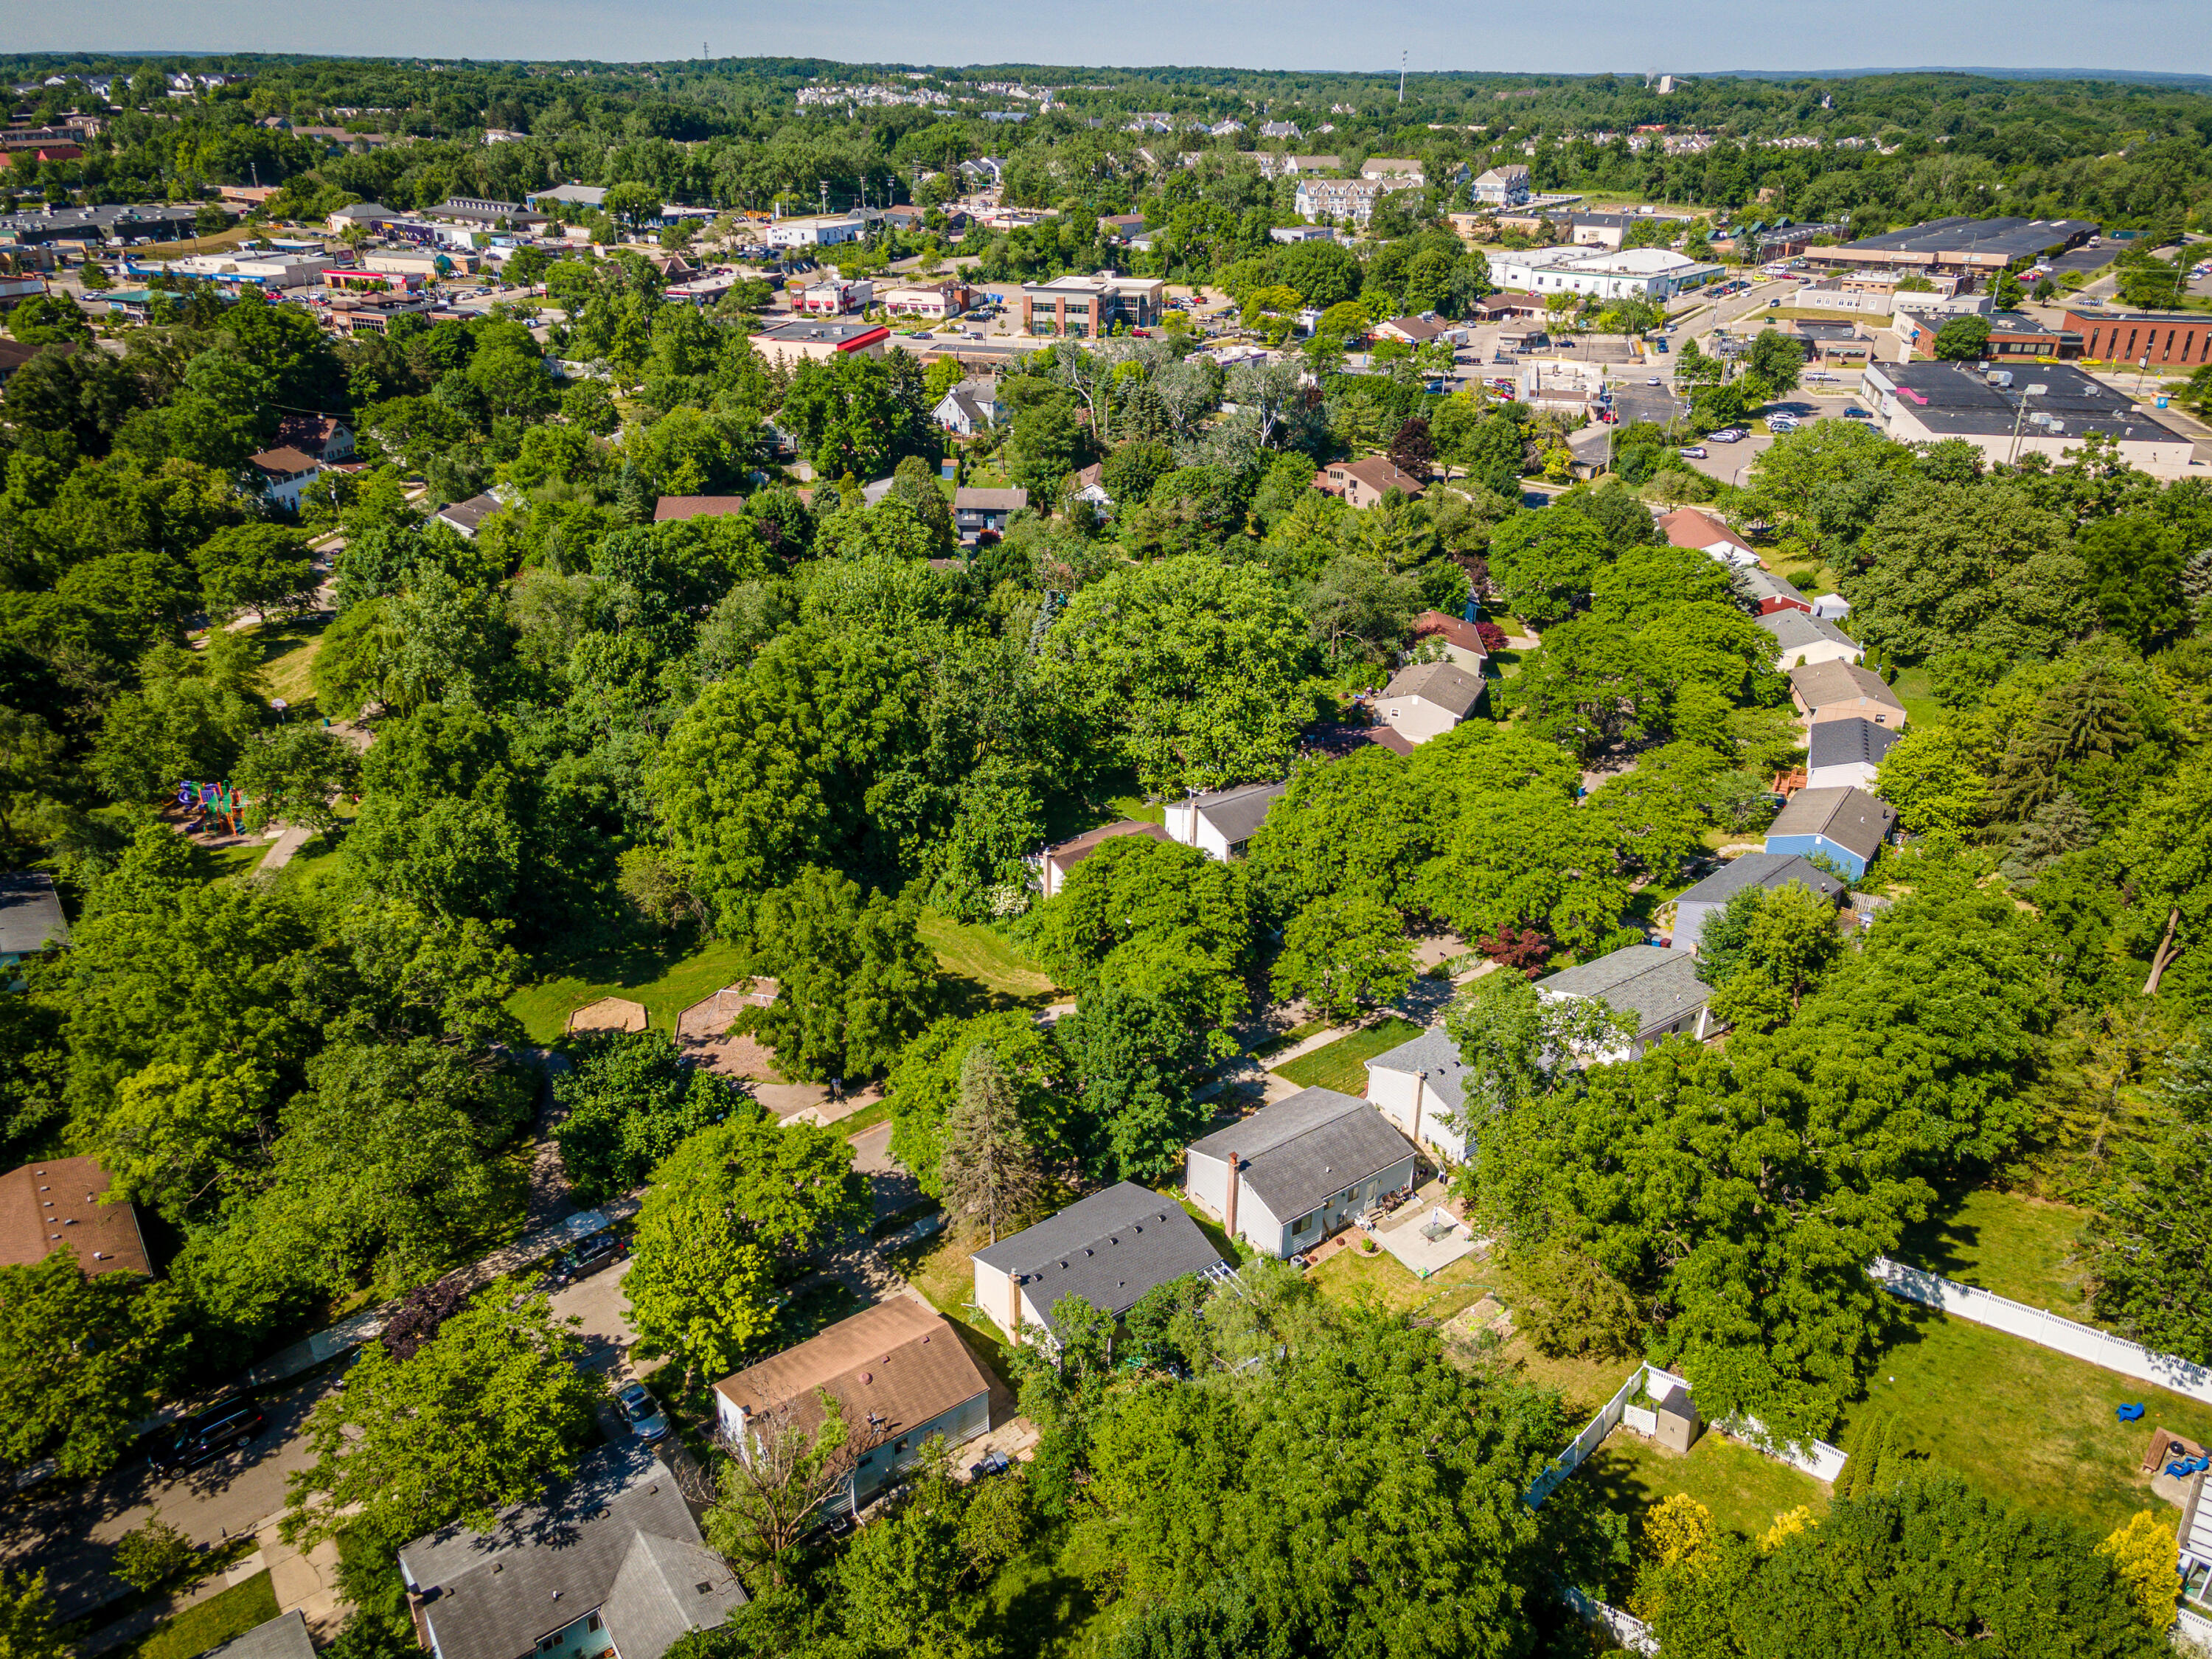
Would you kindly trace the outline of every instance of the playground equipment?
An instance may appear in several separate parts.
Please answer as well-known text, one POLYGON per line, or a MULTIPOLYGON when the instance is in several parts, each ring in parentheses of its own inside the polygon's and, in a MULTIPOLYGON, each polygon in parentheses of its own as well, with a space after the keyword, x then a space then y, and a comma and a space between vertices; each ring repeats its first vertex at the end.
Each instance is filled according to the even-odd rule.
POLYGON ((179 781, 175 799, 179 808, 198 814, 192 827, 204 830, 219 822, 229 835, 242 834, 242 819, 246 799, 226 783, 179 781))

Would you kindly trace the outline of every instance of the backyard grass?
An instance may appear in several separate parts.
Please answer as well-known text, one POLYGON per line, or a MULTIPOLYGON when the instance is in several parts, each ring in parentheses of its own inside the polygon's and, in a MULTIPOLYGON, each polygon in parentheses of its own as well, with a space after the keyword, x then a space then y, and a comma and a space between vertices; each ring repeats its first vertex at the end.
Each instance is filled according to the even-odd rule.
POLYGON ((2199 1443, 2212 1443, 2212 1407, 2157 1389, 2002 1333, 1899 1301, 1898 1332, 1876 1363, 1865 1400, 1850 1407, 1844 1429, 1828 1437, 1842 1444, 1869 1412, 1893 1413, 1915 1447, 2009 1502, 2076 1522, 2101 1536, 2154 1501, 2138 1467, 2153 1431, 2162 1426, 2199 1443), (2113 1407, 2125 1401, 2147 1405, 2143 1422, 2118 1423, 2113 1407))
POLYGON ((312 680, 312 666, 331 617, 325 613, 313 617, 267 624, 256 630, 256 638, 263 652, 262 670, 272 697, 284 698, 293 718, 316 714, 315 694, 312 680))
POLYGON ((1310 1271, 1309 1278, 1322 1296, 1347 1306, 1367 1303, 1389 1312, 1443 1322, 1472 1305, 1492 1288, 1494 1277, 1484 1254, 1478 1250, 1422 1280, 1386 1250, 1366 1256, 1355 1249, 1340 1251, 1310 1271))
POLYGON ((1943 716, 1942 706, 1933 698, 1929 673, 1923 666, 1899 669, 1891 688, 1906 711, 1910 721, 1930 724, 1940 722, 1943 716))
POLYGON ((1897 1259, 2024 1304, 2051 1310, 2081 1323, 2096 1324, 2086 1300, 2087 1272, 2075 1250, 2088 1212, 2019 1194, 1976 1188, 1952 1196, 1935 1208, 1927 1221, 1908 1227, 1897 1259))
POLYGON ((1367 1084, 1364 1062, 1419 1036, 1422 1027, 1393 1015, 1291 1062, 1278 1069, 1278 1074, 1301 1087, 1325 1087, 1349 1095, 1364 1097, 1367 1084))
POLYGON ((972 1305, 974 1285, 971 1261, 975 1251, 988 1246, 988 1236, 981 1228, 957 1223, 886 1256, 887 1263, 908 1280, 943 1315, 959 1328, 970 1347, 1011 1390, 1016 1386, 1006 1358, 1006 1343, 992 1320, 972 1305))
POLYGON ((1607 1504, 1640 1527, 1644 1512, 1666 1497, 1682 1492, 1706 1506, 1717 1525, 1759 1537, 1778 1515, 1803 1504, 1819 1515, 1826 1512, 1830 1501, 1828 1486, 1794 1468, 1711 1430, 1701 1436, 1686 1455, 1676 1454, 1626 1431, 1616 1431, 1572 1477, 1591 1484, 1607 1504))
POLYGON ((1110 821, 1138 821, 1164 826, 1165 802, 1148 799, 1141 794, 1130 793, 1108 798, 1101 804, 1111 816, 1110 821))
POLYGON ((1024 956, 998 933, 981 924, 967 923, 926 908, 920 921, 920 935, 936 955, 945 977, 965 983, 951 986, 957 1000, 993 1008, 1048 1002, 1057 987, 1044 968, 1024 956))
POLYGON ((264 1571, 187 1608, 160 1626, 136 1644, 117 1650, 118 1659, 191 1659, 277 1616, 278 1608, 270 1572, 264 1571))

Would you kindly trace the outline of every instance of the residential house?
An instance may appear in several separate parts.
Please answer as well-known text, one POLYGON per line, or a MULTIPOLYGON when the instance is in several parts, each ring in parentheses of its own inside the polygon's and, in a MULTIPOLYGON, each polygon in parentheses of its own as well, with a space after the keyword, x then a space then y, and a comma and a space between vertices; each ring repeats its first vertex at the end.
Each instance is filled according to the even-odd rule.
POLYGON ((1299 125, 1293 122, 1264 122, 1260 127, 1258 136, 1263 140, 1295 140, 1304 136, 1299 125))
POLYGON ((1475 623, 1430 609, 1415 617, 1410 631, 1417 647, 1432 641, 1441 645, 1443 659, 1479 678, 1484 673, 1488 655, 1475 623))
POLYGON ((1030 505, 1026 489, 962 488, 956 490, 953 502, 955 527, 962 540, 975 540, 986 534, 1002 535, 1012 516, 1030 505))
POLYGON ((1549 314, 1542 296, 1523 292, 1500 292, 1484 296, 1474 307, 1475 320, 1484 322, 1523 319, 1542 320, 1549 314))
POLYGON ((1778 661, 1786 668, 1829 662, 1858 663, 1863 659, 1863 648, 1833 623, 1813 615, 1808 609, 1780 609, 1755 617, 1756 624, 1776 639, 1778 649, 1778 661))
POLYGON ((1344 179, 1302 177, 1294 192, 1293 210, 1303 218, 1311 221, 1342 221, 1364 227, 1370 219, 1376 202, 1382 194, 1419 187, 1416 181, 1399 176, 1388 175, 1374 179, 1344 179))
POLYGON ((1048 900, 1060 890, 1073 869, 1109 841, 1134 835, 1164 842, 1171 839, 1163 825, 1139 820, 1122 820, 1097 828, 1056 846, 1043 849, 1036 857, 1040 888, 1043 897, 1048 900))
POLYGON ((1363 163, 1360 171, 1360 179, 1379 182, 1387 181, 1408 187, 1422 187, 1425 182, 1425 163, 1416 159, 1397 158, 1371 158, 1363 163))
POLYGON ((1115 503, 1103 482, 1103 463, 1094 462, 1073 474, 1075 487, 1072 500, 1085 501, 1104 514, 1111 514, 1115 503))
POLYGON ((283 416, 277 426, 276 447, 295 448, 326 465, 351 459, 356 453, 355 434, 344 421, 331 416, 296 414, 283 416))
POLYGON ((792 367, 803 361, 830 362, 842 356, 881 358, 884 354, 890 331, 882 325, 829 320, 804 320, 769 327, 748 337, 750 343, 766 362, 792 367))
POLYGON ((1694 954, 1649 945, 1626 947, 1537 981, 1539 996, 1547 1000, 1577 1000, 1599 1002, 1627 1019, 1631 1034, 1584 1060, 1596 1064, 1636 1060, 1668 1037, 1686 1034, 1701 1041, 1725 1028, 1706 1006, 1710 988, 1698 978, 1694 954))
POLYGON ((1315 477, 1314 487, 1324 492, 1341 495, 1350 507, 1364 510, 1378 503, 1387 491, 1395 489, 1409 497, 1418 497, 1425 492, 1425 483, 1400 468, 1385 456, 1331 464, 1315 477))
POLYGON ((1474 200, 1485 205, 1498 208, 1517 207, 1527 203, 1531 196, 1529 168, 1524 164, 1514 163, 1492 167, 1478 176, 1474 182, 1474 200))
POLYGON ((1385 1194, 1412 1188, 1419 1161, 1417 1151, 1368 1100, 1310 1086, 1196 1142, 1187 1149, 1185 1193, 1194 1204, 1220 1222, 1226 1235, 1267 1255, 1286 1259, 1316 1244, 1368 1210, 1385 1194))
POLYGON ((580 1457, 575 1476, 539 1501, 503 1510, 483 1532, 454 1522, 405 1545, 398 1556, 416 1628, 434 1659, 657 1659, 690 1632, 716 1627, 748 1599, 733 1570, 705 1544, 674 1475, 643 1443, 631 1438, 595 1449, 580 1457))
POLYGON ((1672 545, 1703 551, 1720 562, 1741 568, 1759 567, 1762 561, 1742 538, 1720 520, 1698 508, 1684 507, 1657 519, 1657 526, 1672 545))
POLYGON ((1441 1161, 1464 1162, 1473 1142, 1471 1126, 1464 1121, 1465 1065, 1456 1043, 1440 1024, 1404 1043, 1366 1061, 1368 1101, 1400 1132, 1441 1161))
POLYGON ((1377 707, 1386 724, 1410 742, 1417 744, 1449 732, 1474 712, 1484 695, 1484 681, 1452 662, 1414 664, 1400 670, 1390 681, 1377 707))
POLYGON ((823 1393, 837 1403, 860 1455, 846 1489, 824 1506, 831 1514, 858 1510, 903 1471, 921 1462, 927 1443, 936 1436, 955 1447, 988 1431, 992 1425, 991 1376, 949 1321, 915 1297, 895 1295, 830 1327, 811 1339, 713 1385, 721 1437, 749 1460, 784 1434, 812 1435, 824 1420, 823 1393))
POLYGON ((1341 167, 1341 157, 1335 155, 1274 155, 1268 153, 1260 153, 1255 157, 1264 177, 1270 179, 1285 176, 1316 174, 1337 172, 1341 167))
POLYGON ((973 436, 1003 417, 995 378, 973 376, 957 384, 932 411, 932 417, 941 428, 963 436, 973 436))
POLYGON ((1734 568, 1731 585, 1751 608, 1754 616, 1764 617, 1784 609, 1810 613, 1814 608, 1793 585, 1760 566, 1740 566, 1734 568))
POLYGON ((473 540, 483 522, 490 517, 506 510, 507 503, 495 489, 441 508, 435 515, 438 520, 447 525, 468 539, 473 540))
POLYGON ((1897 820, 1896 810, 1880 799, 1856 787, 1808 787, 1791 797, 1768 828, 1764 848, 1768 852, 1825 856, 1855 880, 1862 878, 1897 820))
POLYGON ((11 969, 26 957, 37 955, 52 945, 69 943, 70 929, 51 876, 41 872, 15 872, 0 875, 0 969, 11 969))
POLYGON ((1026 1325, 1051 1332, 1053 1311, 1063 1297, 1075 1295, 1117 1320, 1153 1288, 1188 1275, 1217 1275, 1227 1270, 1218 1252, 1182 1206, 1130 1181, 1081 1199, 1049 1218, 974 1254, 973 1303, 1013 1340, 1026 1325))
POLYGON ((1248 784, 1188 796, 1165 807, 1165 828, 1170 840, 1196 848, 1223 862, 1243 856, 1274 802, 1289 788, 1287 782, 1248 784))
POLYGON ((743 513, 746 498, 738 495, 667 495, 658 498, 654 514, 654 522, 687 521, 705 517, 736 516, 743 513))
POLYGON ((132 1203, 122 1199, 102 1202, 112 1186, 107 1171, 90 1158, 56 1158, 28 1164, 0 1177, 0 1267, 35 1265, 57 1250, 70 1250, 87 1276, 114 1272, 151 1273, 151 1262, 132 1203))
POLYGON ((1272 228, 1268 233, 1272 240, 1279 244, 1291 245, 1313 241, 1334 241, 1337 233, 1331 227, 1315 225, 1272 228))
POLYGON ((1139 214, 1103 216, 1097 222, 1100 234, 1103 239, 1117 241, 1129 241, 1145 234, 1148 226, 1145 216, 1139 214))
POLYGON ((1809 788, 1850 787, 1872 790, 1881 763, 1902 734, 1864 719, 1852 718, 1822 721, 1811 726, 1808 735, 1808 757, 1805 776, 1809 788))
POLYGON ((248 458, 247 467, 265 501, 287 511, 296 512, 303 493, 322 470, 319 459, 285 445, 261 452, 248 458))
POLYGON ((1847 893, 1844 884, 1799 854, 1759 852, 1738 855, 1680 895, 1675 901, 1675 919, 1670 938, 1673 951, 1696 953, 1706 923, 1740 892, 1750 890, 1769 890, 1796 883, 1838 906, 1847 893))
POLYGON ((198 1659, 315 1659, 315 1647, 308 1632, 303 1611, 297 1607, 204 1652, 198 1659))
POLYGON ((64 356, 74 356, 80 349, 76 344, 63 343, 26 343, 13 340, 0 340, 0 387, 4 387, 9 380, 26 365, 43 352, 52 350, 64 356))
POLYGON ((1451 325, 1431 318, 1403 317, 1388 320, 1376 325, 1372 331, 1373 337, 1418 347, 1442 338, 1449 343, 1457 331, 1451 325))
POLYGON ((1794 707, 1813 726, 1831 720, 1862 718, 1899 732, 1907 725, 1906 711, 1893 692, 1874 672, 1855 663, 1828 661, 1789 670, 1794 707))

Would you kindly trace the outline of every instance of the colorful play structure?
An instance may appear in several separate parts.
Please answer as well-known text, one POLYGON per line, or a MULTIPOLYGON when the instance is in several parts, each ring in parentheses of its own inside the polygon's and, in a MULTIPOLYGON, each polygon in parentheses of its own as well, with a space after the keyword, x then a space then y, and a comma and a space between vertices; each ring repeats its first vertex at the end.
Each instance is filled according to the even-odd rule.
POLYGON ((191 827, 208 831, 219 823, 229 835, 241 834, 246 798, 226 783, 196 783, 191 781, 179 781, 175 798, 179 807, 198 815, 191 827))

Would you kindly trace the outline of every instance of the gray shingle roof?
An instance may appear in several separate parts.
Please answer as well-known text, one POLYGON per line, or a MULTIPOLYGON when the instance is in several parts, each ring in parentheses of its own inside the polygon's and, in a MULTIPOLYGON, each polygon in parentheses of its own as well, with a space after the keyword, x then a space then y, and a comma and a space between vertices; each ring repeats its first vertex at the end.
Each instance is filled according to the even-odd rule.
POLYGON ((1286 1220, 1317 1207, 1328 1198, 1413 1158, 1414 1150, 1368 1101, 1323 1088, 1312 1087, 1271 1105, 1192 1145, 1190 1152, 1222 1160, 1233 1152, 1244 1162, 1243 1182, 1274 1216, 1286 1220))
POLYGON ((1896 820, 1895 810, 1877 798, 1856 787, 1834 787, 1802 790, 1790 799, 1767 830, 1768 837, 1816 835, 1865 858, 1872 858, 1896 820))
POLYGON ((1862 763, 1878 765, 1902 735, 1895 730, 1863 719, 1854 718, 1815 723, 1811 728, 1808 744, 1808 766, 1813 769, 1862 763))
POLYGON ((1187 1274, 1203 1273, 1220 1261, 1219 1254, 1180 1205, 1133 1182, 1125 1182, 1079 1200, 1047 1220, 975 1254, 975 1260, 1018 1278, 1031 1304, 1049 1319, 1052 1306, 1064 1295, 1079 1294, 1096 1308, 1121 1315, 1152 1289, 1187 1274))
POLYGON ((1796 609, 1784 609, 1755 617, 1755 623, 1773 636, 1784 654, 1821 642, 1844 645, 1857 648, 1850 637, 1830 621, 1796 609))
POLYGON ((1440 1097, 1455 1116, 1463 1109, 1465 1066, 1457 1046, 1443 1025, 1433 1025, 1413 1039, 1365 1062, 1367 1068, 1425 1076, 1428 1089, 1440 1097))
POLYGON ((1441 661, 1408 665, 1398 672, 1386 687, 1385 697, 1416 697, 1442 708, 1462 720, 1473 711, 1481 698, 1484 682, 1455 664, 1441 661))
POLYGON ((1273 804, 1288 787, 1287 782, 1244 785, 1196 795, 1188 804, 1194 805, 1200 816, 1212 824, 1232 845, 1249 839, 1264 821, 1273 804))
POLYGON ((604 1605, 602 1619, 618 1645, 621 1659, 658 1659, 690 1631, 714 1628, 748 1599, 734 1572, 722 1558, 703 1547, 641 1532, 634 1540, 604 1605))
POLYGON ((504 1510, 488 1533, 452 1525, 413 1541, 398 1553, 408 1580, 419 1591, 438 1590, 422 1608, 442 1659, 512 1659, 532 1650, 539 1639, 605 1603, 640 1534, 650 1534, 678 1544, 698 1546, 702 1536, 670 1471, 641 1442, 628 1440, 596 1449, 581 1459, 575 1480, 540 1503, 504 1510))
POLYGON ((1679 896, 1677 902, 1723 903, 1746 889, 1776 889, 1797 881, 1814 891, 1832 898, 1842 893, 1844 884, 1800 855, 1755 852, 1740 855, 1679 896))
POLYGON ((1601 1000, 1616 1012, 1633 1018, 1639 1038, 1678 1019, 1692 1018, 1706 1001, 1710 988, 1697 976, 1697 960, 1692 954, 1647 945, 1627 947, 1539 981, 1537 988, 1548 994, 1601 1000))
POLYGON ((43 949, 48 943, 66 944, 70 934, 50 875, 35 872, 0 873, 0 952, 25 956, 43 949))
POLYGON ((252 1628, 240 1635, 205 1652, 200 1659, 314 1659, 314 1646, 307 1632, 303 1613, 296 1608, 252 1628))

